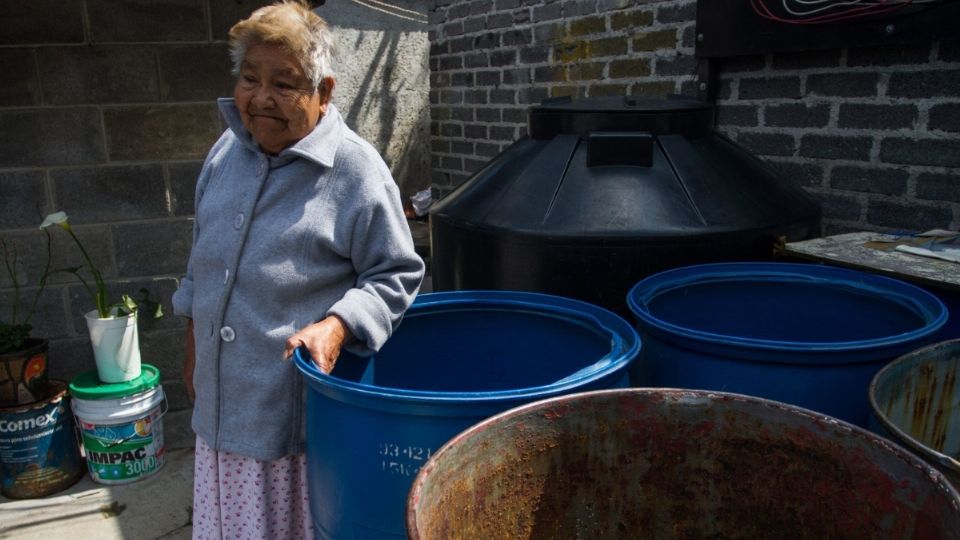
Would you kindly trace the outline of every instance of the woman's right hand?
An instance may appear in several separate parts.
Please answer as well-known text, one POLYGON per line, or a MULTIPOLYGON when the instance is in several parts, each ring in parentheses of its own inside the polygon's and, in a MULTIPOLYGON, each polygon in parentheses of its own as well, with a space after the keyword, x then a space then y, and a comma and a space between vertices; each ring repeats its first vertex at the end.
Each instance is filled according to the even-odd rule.
POLYGON ((195 364, 195 341, 193 320, 189 318, 186 333, 186 347, 183 371, 183 377, 186 391, 191 403, 195 401, 195 391, 193 383, 193 376, 195 364))
POLYGON ((354 339, 343 320, 338 315, 331 315, 320 321, 312 324, 300 330, 286 341, 283 357, 287 361, 293 354, 295 349, 302 346, 308 350, 314 362, 322 373, 328 374, 332 371, 339 356, 342 345, 354 339))

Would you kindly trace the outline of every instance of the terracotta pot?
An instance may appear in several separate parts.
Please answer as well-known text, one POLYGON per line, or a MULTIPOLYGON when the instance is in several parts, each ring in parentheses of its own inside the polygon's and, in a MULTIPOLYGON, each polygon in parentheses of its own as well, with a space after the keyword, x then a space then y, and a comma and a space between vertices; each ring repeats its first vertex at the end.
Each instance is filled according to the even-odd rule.
POLYGON ((43 339, 28 338, 20 350, 0 354, 0 407, 11 407, 35 402, 46 397, 48 388, 47 370, 48 350, 48 341, 43 339))

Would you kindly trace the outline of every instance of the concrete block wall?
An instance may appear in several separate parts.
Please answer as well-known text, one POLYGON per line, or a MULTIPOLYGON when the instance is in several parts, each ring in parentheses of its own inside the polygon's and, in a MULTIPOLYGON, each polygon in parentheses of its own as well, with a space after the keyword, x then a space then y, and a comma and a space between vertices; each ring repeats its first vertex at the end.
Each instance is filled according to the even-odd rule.
MULTIPOLYGON (((115 295, 145 287, 165 304, 166 318, 141 324, 142 360, 160 367, 172 410, 189 407, 181 381, 184 322, 173 315, 169 299, 185 269, 191 242, 195 179, 207 151, 223 130, 215 104, 217 97, 233 95, 226 37, 231 25, 268 1, 252 0, 38 0, 0 4, 0 62, 8 77, 0 87, 0 234, 20 256, 15 266, 28 299, 45 260, 44 234, 37 228, 46 213, 63 209, 115 295)), ((341 68, 334 102, 358 132, 377 146, 408 193, 429 185, 428 60, 426 0, 395 2, 396 9, 378 12, 356 3, 333 2, 317 10, 337 30, 341 68)), ((50 280, 32 322, 36 336, 50 339, 50 376, 67 380, 95 366, 82 313, 94 307, 80 284, 69 276, 59 275, 50 280)), ((81 265, 81 257, 64 231, 53 230, 53 266, 81 265)), ((0 319, 6 319, 14 290, 6 272, 0 272, 0 319)))
MULTIPOLYGON (((717 128, 823 202, 825 234, 859 230, 918 230, 960 227, 960 41, 791 53, 718 60, 717 128)), ((445 196, 500 151, 526 132, 526 109, 546 97, 621 95, 665 96, 669 94, 697 95, 696 0, 435 0, 431 10, 431 89, 434 190, 445 196)))
MULTIPOLYGON (((185 322, 173 316, 169 301, 190 250, 195 178, 206 151, 222 132, 214 98, 231 93, 233 83, 223 39, 228 17, 223 8, 196 0, 165 0, 154 2, 123 0, 42 0, 35 2, 8 2, 0 8, 0 61, 12 74, 0 91, 0 233, 20 254, 16 267, 23 283, 34 284, 45 259, 44 236, 37 227, 46 213, 63 210, 105 278, 114 297, 145 287, 165 305, 166 318, 141 322, 142 361, 158 366, 173 409, 188 405, 180 378, 185 322)), ((94 307, 82 286, 70 275, 56 275, 44 292, 39 313, 32 320, 34 335, 50 339, 49 376, 66 380, 95 366, 83 314, 94 307)), ((54 267, 82 265, 81 256, 64 231, 52 230, 54 267)), ((1 317, 6 319, 12 293, 10 277, 0 275, 1 317)))

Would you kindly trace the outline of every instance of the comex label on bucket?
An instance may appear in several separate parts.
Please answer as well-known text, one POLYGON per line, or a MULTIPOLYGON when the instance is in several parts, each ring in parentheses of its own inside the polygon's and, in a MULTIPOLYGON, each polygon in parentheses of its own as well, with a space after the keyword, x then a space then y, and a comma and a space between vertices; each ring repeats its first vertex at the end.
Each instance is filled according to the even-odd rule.
POLYGON ((66 488, 76 482, 83 474, 82 464, 73 431, 73 417, 68 405, 67 386, 65 382, 51 380, 47 395, 37 402, 10 408, 0 408, 0 485, 0 491, 6 497, 18 499, 42 497, 66 488))
POLYGON ((48 425, 55 425, 57 418, 64 411, 62 404, 49 413, 43 413, 33 418, 14 421, 0 420, 0 433, 17 432, 38 427, 44 427, 48 425))

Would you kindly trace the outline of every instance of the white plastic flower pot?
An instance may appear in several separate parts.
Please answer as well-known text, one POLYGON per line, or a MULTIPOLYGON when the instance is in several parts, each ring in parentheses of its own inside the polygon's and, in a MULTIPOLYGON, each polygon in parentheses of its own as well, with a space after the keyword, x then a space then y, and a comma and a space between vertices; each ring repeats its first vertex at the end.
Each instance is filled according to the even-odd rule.
POLYGON ((100 318, 97 311, 93 310, 85 314, 95 358, 98 376, 103 383, 114 383, 132 380, 141 375, 141 362, 136 313, 108 318, 100 318))

